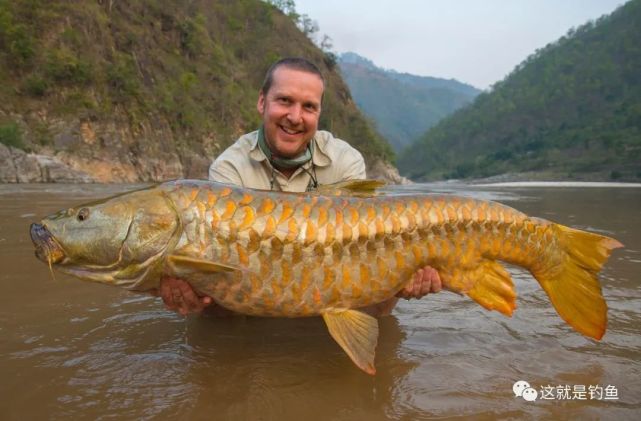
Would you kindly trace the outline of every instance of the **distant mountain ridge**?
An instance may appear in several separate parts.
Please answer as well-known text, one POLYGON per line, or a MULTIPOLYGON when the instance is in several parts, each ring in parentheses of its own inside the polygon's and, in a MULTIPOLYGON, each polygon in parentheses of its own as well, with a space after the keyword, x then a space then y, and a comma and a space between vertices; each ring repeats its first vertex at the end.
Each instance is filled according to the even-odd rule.
POLYGON ((455 80, 413 75, 380 68, 371 61, 355 53, 349 52, 340 55, 338 62, 344 79, 347 83, 355 101, 364 113, 373 120, 379 130, 388 140, 396 152, 400 151, 437 122, 461 107, 471 102, 481 91, 472 86, 455 80))
POLYGON ((494 85, 491 91, 479 95, 472 104, 456 112, 432 128, 418 141, 402 153, 397 161, 402 174, 416 180, 428 180, 454 178, 481 178, 510 173, 527 173, 528 177, 540 179, 640 180, 641 173, 641 0, 631 0, 609 15, 572 30, 565 36, 534 53, 503 80, 494 85))

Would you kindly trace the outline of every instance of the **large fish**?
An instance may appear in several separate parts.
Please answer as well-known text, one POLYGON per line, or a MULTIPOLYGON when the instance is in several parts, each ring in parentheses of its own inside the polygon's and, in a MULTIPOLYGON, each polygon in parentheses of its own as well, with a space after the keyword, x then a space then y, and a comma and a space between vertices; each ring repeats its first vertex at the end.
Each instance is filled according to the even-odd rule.
POLYGON ((613 249, 622 246, 617 240, 531 217, 499 203, 446 195, 375 195, 376 182, 360 181, 345 183, 326 193, 299 194, 251 190, 210 182, 185 180, 165 183, 149 189, 124 194, 96 203, 64 210, 30 227, 38 258, 59 270, 80 278, 142 291, 158 287, 161 274, 171 275, 188 280, 198 293, 210 295, 217 304, 239 313, 260 316, 296 317, 322 315, 332 336, 360 369, 374 374, 374 355, 378 334, 377 320, 357 309, 387 300, 409 283, 417 269, 429 264, 438 270, 445 289, 467 295, 484 307, 510 316, 516 307, 514 285, 500 260, 526 268, 540 282, 560 316, 580 333, 599 340, 606 330, 606 309, 597 274, 613 249))

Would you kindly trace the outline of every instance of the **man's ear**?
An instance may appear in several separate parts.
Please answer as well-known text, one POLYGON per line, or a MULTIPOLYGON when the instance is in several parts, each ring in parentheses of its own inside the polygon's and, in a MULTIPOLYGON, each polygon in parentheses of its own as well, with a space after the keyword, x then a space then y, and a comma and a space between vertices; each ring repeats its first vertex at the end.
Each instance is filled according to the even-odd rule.
POLYGON ((261 91, 260 90, 259 95, 257 103, 257 109, 260 115, 261 113, 261 116, 264 112, 265 104, 265 96, 261 89, 261 91))

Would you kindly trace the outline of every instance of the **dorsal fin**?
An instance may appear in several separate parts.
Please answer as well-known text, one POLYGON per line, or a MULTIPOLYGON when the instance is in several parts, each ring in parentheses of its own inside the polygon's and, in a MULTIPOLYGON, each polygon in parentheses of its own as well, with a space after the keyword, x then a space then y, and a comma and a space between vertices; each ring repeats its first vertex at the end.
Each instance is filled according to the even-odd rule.
POLYGON ((337 183, 319 186, 316 192, 323 195, 338 196, 371 197, 377 196, 379 193, 377 190, 383 187, 387 184, 385 181, 373 179, 366 179, 364 180, 350 180, 337 183))

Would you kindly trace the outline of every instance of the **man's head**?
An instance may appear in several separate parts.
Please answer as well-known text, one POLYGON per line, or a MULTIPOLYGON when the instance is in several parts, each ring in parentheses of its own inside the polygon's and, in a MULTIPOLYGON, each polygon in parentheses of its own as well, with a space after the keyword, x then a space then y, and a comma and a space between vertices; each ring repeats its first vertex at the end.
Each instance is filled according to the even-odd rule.
POLYGON ((266 141, 273 154, 285 158, 293 158, 304 152, 317 130, 321 109, 321 105, 324 89, 324 79, 316 66, 307 60, 300 58, 286 58, 275 63, 268 71, 259 95, 257 106, 258 111, 262 116, 266 141))

